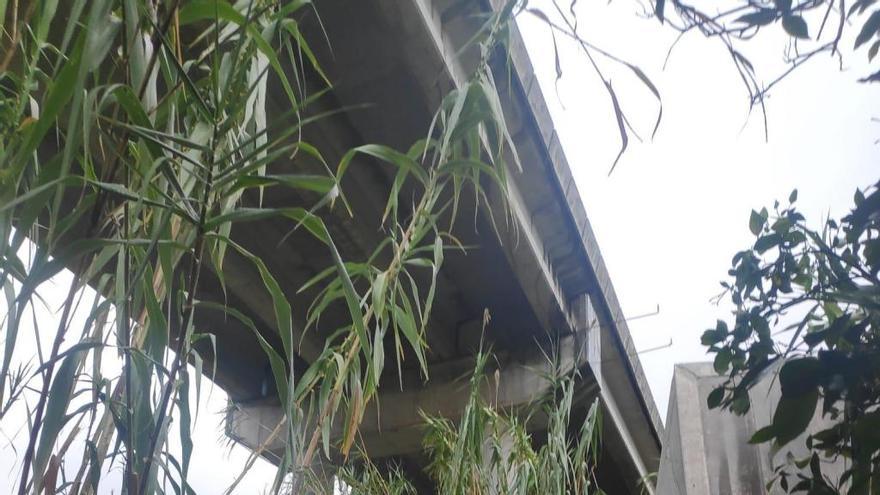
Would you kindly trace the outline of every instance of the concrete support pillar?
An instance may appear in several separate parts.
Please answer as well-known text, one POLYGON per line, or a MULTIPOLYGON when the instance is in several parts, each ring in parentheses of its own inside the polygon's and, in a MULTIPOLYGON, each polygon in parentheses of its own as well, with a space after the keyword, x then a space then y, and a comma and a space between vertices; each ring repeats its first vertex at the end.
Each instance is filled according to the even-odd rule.
POLYGON ((291 480, 293 485, 290 493, 294 494, 315 495, 335 495, 337 482, 335 477, 336 469, 332 463, 322 456, 317 456, 309 468, 301 468, 291 480))
POLYGON ((510 461, 509 457, 513 447, 513 439, 510 435, 505 433, 497 436, 484 443, 483 450, 484 468, 489 476, 489 481, 491 488, 490 493, 501 495, 510 491, 509 487, 515 480, 515 472, 511 469, 506 469, 509 465, 510 461))
POLYGON ((589 367, 600 387, 604 387, 602 380, 601 367, 602 363, 601 330, 599 320, 591 301, 590 293, 583 293, 573 298, 570 304, 572 317, 575 327, 575 342, 582 359, 586 360, 589 367))
MULTIPOLYGON (((243 407, 230 402, 226 423, 226 435, 254 450, 258 450, 263 457, 275 463, 279 463, 285 447, 286 424, 282 422, 283 416, 281 408, 273 400, 263 403, 250 403, 243 407)), ((317 455, 310 466, 299 468, 289 480, 293 484, 290 494, 335 495, 334 489, 336 466, 322 455, 317 455)))

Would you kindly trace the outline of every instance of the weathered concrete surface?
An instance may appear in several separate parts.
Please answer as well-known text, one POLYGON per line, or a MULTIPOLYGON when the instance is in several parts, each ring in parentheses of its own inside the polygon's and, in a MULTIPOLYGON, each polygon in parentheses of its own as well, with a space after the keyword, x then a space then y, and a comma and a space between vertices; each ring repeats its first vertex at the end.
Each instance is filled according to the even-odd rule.
MULTIPOLYGON (((725 379, 716 374, 711 363, 676 364, 674 374, 666 425, 666 436, 657 485, 657 495, 756 495, 768 493, 765 485, 772 479, 774 467, 781 465, 789 454, 799 459, 809 454, 805 444, 807 434, 826 427, 819 408, 806 432, 778 450, 768 443, 753 446, 747 442, 757 430, 771 423, 773 410, 781 395, 779 381, 775 377, 778 366, 768 371, 765 376, 750 392, 751 410, 742 417, 726 411, 709 410, 706 402, 708 394, 725 379)), ((835 480, 840 476, 841 464, 823 463, 823 472, 835 480)), ((777 485, 769 493, 783 493, 777 485)))
MULTIPOLYGON (((377 400, 369 405, 364 415, 359 437, 372 456, 379 458, 391 456, 414 455, 420 453, 424 422, 421 413, 436 416, 455 418, 468 402, 470 392, 468 378, 473 366, 473 359, 464 358, 458 361, 435 366, 431 376, 435 384, 425 387, 394 388, 382 392, 377 400)), ((502 411, 514 411, 544 397, 550 390, 550 384, 544 377, 555 371, 545 357, 536 355, 528 362, 515 362, 508 353, 495 353, 486 375, 486 384, 481 393, 485 399, 502 411)), ((283 416, 275 401, 256 401, 236 404, 230 410, 227 425, 227 435, 252 445, 265 445, 268 450, 267 456, 278 458, 284 451, 281 437, 273 436, 272 432, 283 416)), ((573 336, 568 336, 559 346, 564 354, 560 358, 560 371, 565 372, 584 367, 586 353, 577 352, 573 336)), ((576 401, 586 403, 598 396, 598 386, 593 382, 586 383, 579 388, 576 401)), ((543 426, 539 417, 529 425, 536 430, 543 426)), ((344 424, 334 424, 335 434, 340 435, 344 424)))

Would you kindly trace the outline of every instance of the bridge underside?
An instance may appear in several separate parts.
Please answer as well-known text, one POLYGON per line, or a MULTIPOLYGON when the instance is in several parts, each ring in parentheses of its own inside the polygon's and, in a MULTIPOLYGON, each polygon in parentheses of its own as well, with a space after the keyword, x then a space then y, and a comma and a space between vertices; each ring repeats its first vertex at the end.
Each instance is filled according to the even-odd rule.
MULTIPOLYGON (((468 395, 459 378, 469 372, 480 339, 484 310, 492 316, 484 335, 499 357, 499 387, 491 393, 511 412, 539 396, 548 387, 533 370, 547 365, 542 346, 557 341, 568 366, 581 370, 576 418, 598 397, 604 413, 604 438, 599 477, 611 493, 635 492, 637 481, 658 468, 662 427, 600 253, 521 40, 514 27, 509 48, 511 71, 497 69, 504 113, 525 171, 513 175, 509 184, 510 220, 492 225, 490 214, 502 219, 501 191, 489 190, 490 205, 463 204, 456 233, 464 245, 479 246, 463 254, 449 254, 443 264, 428 332, 430 381, 423 383, 415 359, 408 359, 402 377, 388 371, 377 403, 365 416, 361 435, 372 457, 391 460, 417 474, 425 462, 421 450, 420 411, 455 418, 468 395)), ((317 4, 326 39, 314 19, 303 21, 305 33, 335 88, 311 107, 312 112, 351 108, 308 127, 304 139, 316 145, 331 162, 351 147, 366 143, 381 143, 404 149, 424 136, 442 96, 465 81, 474 53, 459 50, 481 21, 475 13, 498 5, 437 0, 357 1, 328 0, 317 4)), ((268 366, 260 347, 230 321, 203 321, 218 336, 218 381, 237 403, 228 420, 228 434, 250 447, 261 445, 281 414, 271 398, 262 396, 268 366)), ((332 262, 324 247, 297 233, 280 245, 288 230, 280 224, 265 222, 237 226, 232 236, 264 259, 292 299, 296 321, 301 322, 312 293, 297 294, 298 287, 332 262)), ((352 218, 340 210, 330 221, 331 232, 346 259, 365 259, 380 240, 380 220, 394 171, 364 159, 353 166, 343 186, 357 216, 352 218)), ((259 292, 259 274, 231 254, 226 267, 227 297, 249 309, 270 339, 274 336, 270 302, 259 292)), ((325 317, 318 328, 301 335, 300 366, 306 366, 320 352, 325 334, 343 323, 341 310, 339 322, 325 317)), ((293 161, 272 166, 299 172, 311 165, 293 161)), ((264 201, 289 204, 291 198, 269 195, 264 201)), ((271 91, 283 109, 280 87, 271 91)))
MULTIPOLYGON (((405 359, 401 377, 392 369, 384 374, 379 398, 365 416, 361 435, 372 458, 393 461, 417 475, 425 461, 421 448, 420 412, 456 418, 467 397, 465 387, 458 379, 471 369, 472 358, 482 338, 497 354, 499 386, 490 392, 504 409, 515 412, 545 392, 548 386, 535 371, 546 363, 547 346, 554 342, 567 367, 580 369, 575 422, 597 397, 603 409, 603 445, 598 477, 609 493, 637 493, 636 482, 659 467, 662 427, 587 217, 522 42, 514 26, 509 45, 510 71, 502 65, 506 57, 499 52, 498 82, 504 114, 524 170, 511 175, 507 192, 488 188, 488 205, 463 198, 455 233, 463 245, 477 247, 447 255, 437 281, 436 297, 427 330, 429 382, 422 381, 415 358, 405 359), (487 310, 492 318, 483 335, 483 317, 487 310), (503 196, 509 199, 509 211, 503 211, 503 196)), ((301 21, 304 34, 334 86, 306 110, 313 114, 336 111, 305 128, 303 139, 319 148, 329 163, 337 162, 347 149, 366 143, 380 143, 404 150, 424 136, 443 95, 465 83, 475 53, 461 48, 481 23, 480 12, 500 7, 493 2, 448 0, 326 0, 316 2, 321 24, 314 15, 301 21)), ((273 389, 267 358, 249 329, 217 313, 201 312, 194 325, 216 335, 216 355, 207 347, 202 354, 216 360, 215 380, 234 401, 226 431, 249 448, 261 445, 280 417, 275 397, 265 395, 273 389)), ((325 246, 277 219, 235 225, 232 238, 265 261, 292 303, 298 352, 293 366, 301 372, 319 355, 327 335, 347 322, 345 310, 327 312, 317 327, 303 333, 301 325, 315 291, 297 292, 306 281, 333 263, 325 246)), ((360 159, 351 167, 342 186, 356 217, 337 207, 325 220, 344 260, 365 260, 382 239, 380 222, 395 171, 368 159, 360 159)), ((270 344, 280 348, 270 299, 264 295, 259 274, 250 263, 229 252, 223 266, 225 286, 208 273, 196 298, 232 304, 252 318, 270 344)), ((318 165, 300 157, 271 164, 273 174, 314 171, 318 165)), ((308 204, 318 198, 291 198, 291 192, 269 189, 262 200, 264 205, 308 204)), ((280 117, 285 110, 283 89, 269 86, 270 107, 280 117)), ((316 74, 305 74, 315 92, 323 86, 316 74)), ((541 438, 539 422, 534 425, 536 442, 541 438)), ((271 459, 278 444, 264 454, 271 459)))

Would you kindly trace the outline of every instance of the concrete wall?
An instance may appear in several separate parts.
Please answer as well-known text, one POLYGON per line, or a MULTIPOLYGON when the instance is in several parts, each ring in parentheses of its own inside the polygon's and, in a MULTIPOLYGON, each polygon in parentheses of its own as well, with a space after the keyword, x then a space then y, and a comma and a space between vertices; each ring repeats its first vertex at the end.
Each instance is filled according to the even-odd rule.
MULTIPOLYGON (((808 433, 828 427, 818 407, 808 431, 780 449, 770 443, 752 445, 748 443, 755 431, 771 423, 775 406, 782 394, 776 377, 778 366, 770 370, 750 392, 752 407, 745 416, 706 407, 708 394, 725 378, 716 374, 711 363, 676 364, 666 424, 666 436, 658 474, 657 493, 663 495, 749 495, 785 493, 776 485, 768 492, 765 485, 773 478, 774 468, 784 463, 790 454, 799 459, 809 454, 805 442, 808 433)), ((837 480, 843 468, 842 463, 823 463, 823 472, 837 480)))

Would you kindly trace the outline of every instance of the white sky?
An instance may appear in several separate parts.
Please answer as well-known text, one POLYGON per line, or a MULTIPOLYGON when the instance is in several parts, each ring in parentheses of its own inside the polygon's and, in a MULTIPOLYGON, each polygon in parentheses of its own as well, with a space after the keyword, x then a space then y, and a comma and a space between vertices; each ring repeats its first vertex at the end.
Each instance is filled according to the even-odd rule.
MULTIPOLYGON (((606 175, 620 144, 611 106, 598 79, 574 46, 560 39, 563 74, 556 91, 552 41, 546 28, 526 15, 519 22, 561 140, 625 313, 634 316, 660 308, 660 314, 629 323, 639 350, 672 343, 670 347, 640 356, 661 415, 665 415, 674 363, 707 360, 698 336, 719 317, 726 317, 725 309, 712 305, 708 300, 718 293, 733 254, 752 240, 747 225, 749 211, 785 199, 796 186, 802 210, 816 223, 829 212, 838 217, 848 209, 855 188, 868 186, 878 179, 876 138, 880 138, 880 124, 870 122, 880 104, 877 88, 854 82, 866 69, 839 72, 831 58, 824 57, 805 66, 773 93, 768 105, 771 140, 765 143, 759 114, 748 119, 746 94, 721 44, 693 35, 678 43, 665 72, 660 68, 675 34, 655 21, 637 17, 640 7, 632 1, 578 3, 581 35, 642 68, 662 91, 665 115, 655 141, 641 144, 634 139, 612 176, 606 175)), ((220 493, 233 479, 248 454, 241 446, 230 450, 221 430, 226 397, 219 388, 203 394, 200 419, 194 433, 195 449, 190 478, 199 493, 220 493)), ((625 70, 603 62, 625 110, 642 136, 648 138, 657 107, 651 95, 625 70)), ((1 434, 15 441, 0 440, 0 491, 11 491, 20 458, 12 446, 22 449, 24 412, 4 419, 1 434)), ((753 42, 755 66, 769 80, 780 66, 785 42, 782 37, 767 36, 753 42)), ((274 469, 264 462, 258 463, 236 493, 259 493, 274 476, 274 469)), ((61 301, 68 281, 66 274, 44 296, 49 301, 61 301)), ((850 65, 865 58, 863 52, 846 59, 850 65)))
MULTIPOLYGON (((729 317, 727 311, 708 302, 719 293, 733 255, 754 241, 747 227, 750 210, 786 201, 793 187, 799 190, 798 205, 815 226, 829 213, 838 217, 848 211, 856 187, 865 188, 880 179, 876 140, 880 137, 880 124, 870 120, 880 116, 880 85, 859 84, 855 80, 868 74, 865 50, 846 56, 843 73, 827 54, 807 63, 773 91, 768 101, 769 142, 765 141, 760 113, 748 116, 748 96, 723 46, 716 40, 707 40, 695 32, 684 37, 674 49, 664 72, 663 62, 676 34, 656 21, 641 18, 637 1, 578 2, 579 31, 585 39, 640 67, 653 81, 663 95, 663 120, 653 143, 649 139, 657 109, 652 95, 625 69, 608 62, 600 64, 614 86, 622 107, 646 143, 631 138, 629 148, 610 177, 606 175, 619 148, 619 138, 610 101, 600 82, 574 44, 559 38, 563 76, 556 92, 553 46, 549 30, 534 17, 524 13, 520 27, 580 193, 625 314, 633 316, 660 310, 658 315, 633 321, 629 324, 637 349, 647 349, 673 342, 671 347, 639 356, 661 413, 665 417, 674 363, 708 360, 698 337, 719 318, 729 317)), ((781 69, 786 41, 777 25, 772 33, 752 40, 747 53, 765 82, 774 79, 781 69)), ((846 38, 841 45, 847 54, 853 41, 846 38)), ((819 22, 808 18, 813 33, 819 22)))

